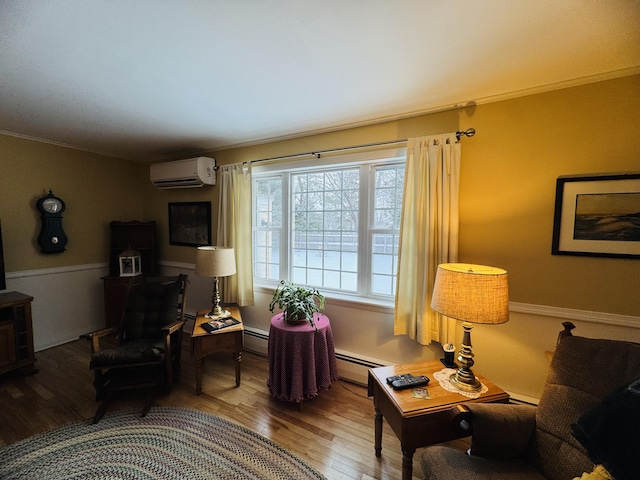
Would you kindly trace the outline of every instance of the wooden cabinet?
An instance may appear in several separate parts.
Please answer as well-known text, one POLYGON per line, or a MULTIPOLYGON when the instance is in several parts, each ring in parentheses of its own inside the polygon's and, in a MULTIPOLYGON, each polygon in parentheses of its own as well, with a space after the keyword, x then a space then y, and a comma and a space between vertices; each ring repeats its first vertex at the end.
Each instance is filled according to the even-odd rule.
POLYGON ((8 292, 0 294, 0 374, 11 370, 20 369, 27 374, 38 372, 34 366, 36 361, 34 351, 31 306, 33 297, 17 292, 8 292))
POLYGON ((142 274, 147 275, 157 275, 157 254, 155 232, 155 222, 142 222, 136 221, 128 222, 112 221, 110 227, 109 277, 119 277, 119 270, 118 255, 129 248, 136 250, 141 253, 141 266, 142 274))
POLYGON ((157 254, 155 231, 155 222, 142 222, 136 221, 128 222, 112 221, 110 227, 109 276, 102 278, 104 289, 105 319, 106 327, 118 327, 126 302, 126 294, 131 277, 119 277, 119 270, 118 255, 129 248, 136 250, 141 253, 141 270, 143 275, 158 275, 157 254))

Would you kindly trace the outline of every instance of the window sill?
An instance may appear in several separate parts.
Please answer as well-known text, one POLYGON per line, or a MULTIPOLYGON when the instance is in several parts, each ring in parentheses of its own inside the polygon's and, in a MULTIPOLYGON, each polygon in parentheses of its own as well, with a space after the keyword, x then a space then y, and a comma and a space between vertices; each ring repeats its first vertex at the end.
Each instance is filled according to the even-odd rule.
MULTIPOLYGON (((394 303, 389 301, 370 299, 368 299, 346 295, 341 295, 334 292, 331 292, 325 295, 325 300, 327 305, 332 305, 349 308, 355 308, 360 310, 364 310, 393 315, 394 311, 394 303)), ((254 291, 268 295, 272 295, 275 287, 262 284, 260 285, 256 284, 254 287, 254 291)))

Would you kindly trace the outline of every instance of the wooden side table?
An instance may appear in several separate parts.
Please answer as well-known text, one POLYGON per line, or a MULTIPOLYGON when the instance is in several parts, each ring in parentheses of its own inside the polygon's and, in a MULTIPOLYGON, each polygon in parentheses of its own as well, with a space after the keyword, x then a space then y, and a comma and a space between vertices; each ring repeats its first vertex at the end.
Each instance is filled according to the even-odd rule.
POLYGON ((202 323, 209 321, 205 316, 209 310, 202 310, 198 312, 191 336, 191 350, 192 356, 195 360, 196 392, 197 395, 201 394, 202 388, 202 375, 205 357, 213 353, 222 352, 232 352, 235 363, 235 371, 236 387, 240 386, 241 376, 241 353, 243 349, 244 341, 244 327, 238 306, 226 306, 233 317, 242 323, 231 327, 228 327, 213 333, 209 333, 201 327, 202 323))
POLYGON ((449 410, 456 405, 473 402, 492 403, 508 403, 509 395, 498 387, 477 374, 476 376, 489 389, 475 400, 458 393, 448 391, 441 387, 433 374, 443 369, 442 362, 432 361, 382 367, 370 369, 368 375, 368 395, 373 397, 375 409, 375 457, 381 457, 381 448, 383 416, 400 440, 403 457, 402 468, 402 480, 412 479, 412 468, 413 456, 417 448, 460 438, 464 435, 452 429, 449 420, 449 410), (386 381, 387 377, 410 373, 416 376, 425 375, 431 379, 426 388, 430 399, 414 398, 410 389, 395 391, 386 381))

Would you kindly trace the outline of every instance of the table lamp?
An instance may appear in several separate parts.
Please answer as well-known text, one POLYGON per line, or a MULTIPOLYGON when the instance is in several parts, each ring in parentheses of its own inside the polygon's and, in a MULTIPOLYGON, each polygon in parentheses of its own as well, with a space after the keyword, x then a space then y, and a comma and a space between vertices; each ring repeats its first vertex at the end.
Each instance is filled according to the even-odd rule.
POLYGON ((230 247, 206 246, 202 246, 197 248, 195 273, 198 275, 208 277, 213 277, 212 307, 209 313, 205 315, 208 318, 223 318, 230 315, 230 312, 222 310, 220 305, 219 278, 235 274, 236 269, 234 249, 230 247))
POLYGON ((432 300, 431 308, 441 314, 454 319, 463 321, 462 326, 464 330, 461 349, 457 358, 460 364, 458 370, 450 376, 450 382, 457 388, 464 391, 473 392, 481 389, 481 384, 470 369, 474 364, 471 342, 471 331, 474 323, 487 324, 498 324, 509 321, 508 296, 508 284, 507 273, 504 269, 480 265, 453 263, 438 265, 432 300))

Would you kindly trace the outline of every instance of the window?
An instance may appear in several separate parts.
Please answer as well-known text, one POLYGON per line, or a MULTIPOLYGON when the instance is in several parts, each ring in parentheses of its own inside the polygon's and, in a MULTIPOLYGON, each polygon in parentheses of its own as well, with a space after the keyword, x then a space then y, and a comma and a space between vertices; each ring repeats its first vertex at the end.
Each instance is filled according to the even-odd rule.
POLYGON ((253 168, 254 254, 254 275, 257 283, 275 283, 282 279, 356 297, 382 297, 390 300, 395 294, 398 244, 404 173, 404 153, 396 149, 352 155, 306 162, 300 162, 253 168))

